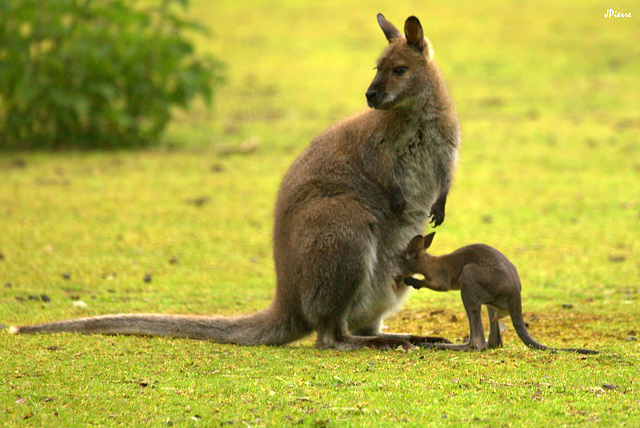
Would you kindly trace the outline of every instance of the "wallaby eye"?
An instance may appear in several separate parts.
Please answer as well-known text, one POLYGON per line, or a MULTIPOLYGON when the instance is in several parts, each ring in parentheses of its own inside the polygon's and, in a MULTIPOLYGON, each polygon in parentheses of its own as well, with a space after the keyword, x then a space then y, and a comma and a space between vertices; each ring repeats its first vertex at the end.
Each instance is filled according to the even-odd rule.
POLYGON ((406 73, 407 69, 407 67, 402 66, 398 66, 393 69, 392 74, 395 76, 401 76, 406 73))

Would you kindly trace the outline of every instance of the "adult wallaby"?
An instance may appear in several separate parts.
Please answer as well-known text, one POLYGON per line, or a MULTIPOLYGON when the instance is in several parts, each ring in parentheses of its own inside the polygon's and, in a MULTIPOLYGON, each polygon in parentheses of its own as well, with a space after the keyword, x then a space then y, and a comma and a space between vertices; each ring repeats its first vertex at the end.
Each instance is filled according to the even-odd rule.
POLYGON ((404 283, 418 289, 427 288, 438 291, 460 290, 470 328, 470 336, 467 344, 432 344, 426 345, 442 349, 465 350, 483 350, 503 346, 498 319, 508 314, 520 339, 528 346, 534 349, 557 351, 569 351, 585 354, 597 354, 598 351, 583 349, 549 348, 539 343, 529 334, 523 318, 521 300, 521 283, 515 266, 500 252, 494 248, 483 244, 476 244, 465 246, 449 254, 437 257, 426 252, 433 240, 435 231, 425 237, 418 235, 410 241, 404 260, 405 275, 421 274, 425 278, 421 280, 409 276, 404 279, 404 283), (488 345, 485 338, 481 315, 481 305, 486 305, 490 323, 488 345))
POLYGON ((114 334, 163 335, 212 340, 221 343, 283 345, 317 331, 317 347, 348 350, 365 346, 379 348, 409 347, 413 343, 441 342, 447 339, 381 333, 382 318, 401 305, 408 288, 395 280, 403 274, 399 262, 409 240, 423 229, 429 217, 436 226, 442 223, 447 195, 457 160, 460 135, 454 103, 449 94, 418 19, 412 16, 405 21, 405 36, 379 13, 377 20, 389 43, 377 62, 377 72, 366 94, 369 109, 342 120, 317 137, 290 168, 281 185, 275 208, 274 254, 277 285, 275 297, 270 307, 252 315, 231 318, 138 314, 107 315, 13 328, 14 333, 71 332, 114 334))

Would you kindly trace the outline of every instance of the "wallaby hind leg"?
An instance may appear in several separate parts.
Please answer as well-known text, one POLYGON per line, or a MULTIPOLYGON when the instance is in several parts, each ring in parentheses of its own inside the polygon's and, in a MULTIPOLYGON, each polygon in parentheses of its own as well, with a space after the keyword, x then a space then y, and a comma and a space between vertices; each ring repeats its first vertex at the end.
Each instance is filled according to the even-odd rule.
POLYGON ((413 346, 404 339, 353 336, 349 331, 348 324, 352 311, 363 308, 353 308, 352 304, 356 295, 372 285, 374 270, 377 258, 377 240, 370 226, 372 219, 363 214, 361 208, 349 199, 334 198, 325 201, 326 205, 321 212, 307 212, 314 219, 306 223, 314 225, 303 230, 299 237, 298 255, 305 261, 299 263, 299 273, 294 282, 299 283, 301 304, 304 317, 317 330, 317 345, 320 349, 331 348, 346 350, 368 347, 387 349, 399 347, 408 348, 413 346), (336 223, 335 218, 343 219, 340 223, 336 223))
POLYGON ((497 309, 491 306, 487 306, 487 312, 489 319, 489 325, 488 348, 495 348, 502 347, 503 343, 501 335, 497 309))

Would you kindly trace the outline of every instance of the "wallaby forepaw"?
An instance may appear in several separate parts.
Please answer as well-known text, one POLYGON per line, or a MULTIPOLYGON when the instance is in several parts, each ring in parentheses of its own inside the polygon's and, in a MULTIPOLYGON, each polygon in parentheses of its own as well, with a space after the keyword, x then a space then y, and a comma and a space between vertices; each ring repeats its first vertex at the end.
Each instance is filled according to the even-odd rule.
POLYGON ((414 288, 417 289, 423 288, 423 281, 412 277, 405 277, 403 281, 405 284, 414 288))
POLYGON ((437 227, 443 223, 445 215, 444 205, 441 204, 437 202, 431 207, 430 215, 429 213, 430 221, 433 227, 437 227))

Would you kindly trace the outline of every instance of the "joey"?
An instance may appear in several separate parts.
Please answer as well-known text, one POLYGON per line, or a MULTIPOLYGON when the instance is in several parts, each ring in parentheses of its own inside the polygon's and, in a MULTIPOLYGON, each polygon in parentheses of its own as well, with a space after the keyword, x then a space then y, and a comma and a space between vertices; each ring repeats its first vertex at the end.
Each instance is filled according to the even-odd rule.
POLYGON ((510 316, 515 330, 522 342, 534 349, 556 351, 560 350, 575 352, 582 354, 597 354, 598 351, 576 348, 549 348, 537 342, 528 332, 523 317, 521 299, 521 282, 515 266, 500 252, 494 248, 483 244, 476 244, 465 246, 449 254, 436 257, 426 252, 432 243, 435 232, 424 237, 420 234, 410 241, 404 259, 405 275, 422 274, 425 279, 417 279, 410 276, 404 279, 405 284, 418 289, 423 288, 440 291, 460 290, 470 328, 469 343, 461 344, 437 344, 427 345, 442 349, 465 350, 482 350, 489 348, 501 347, 503 343, 499 326, 499 317, 510 316), (489 332, 488 345, 485 338, 481 315, 481 305, 486 305, 489 318, 489 332))

